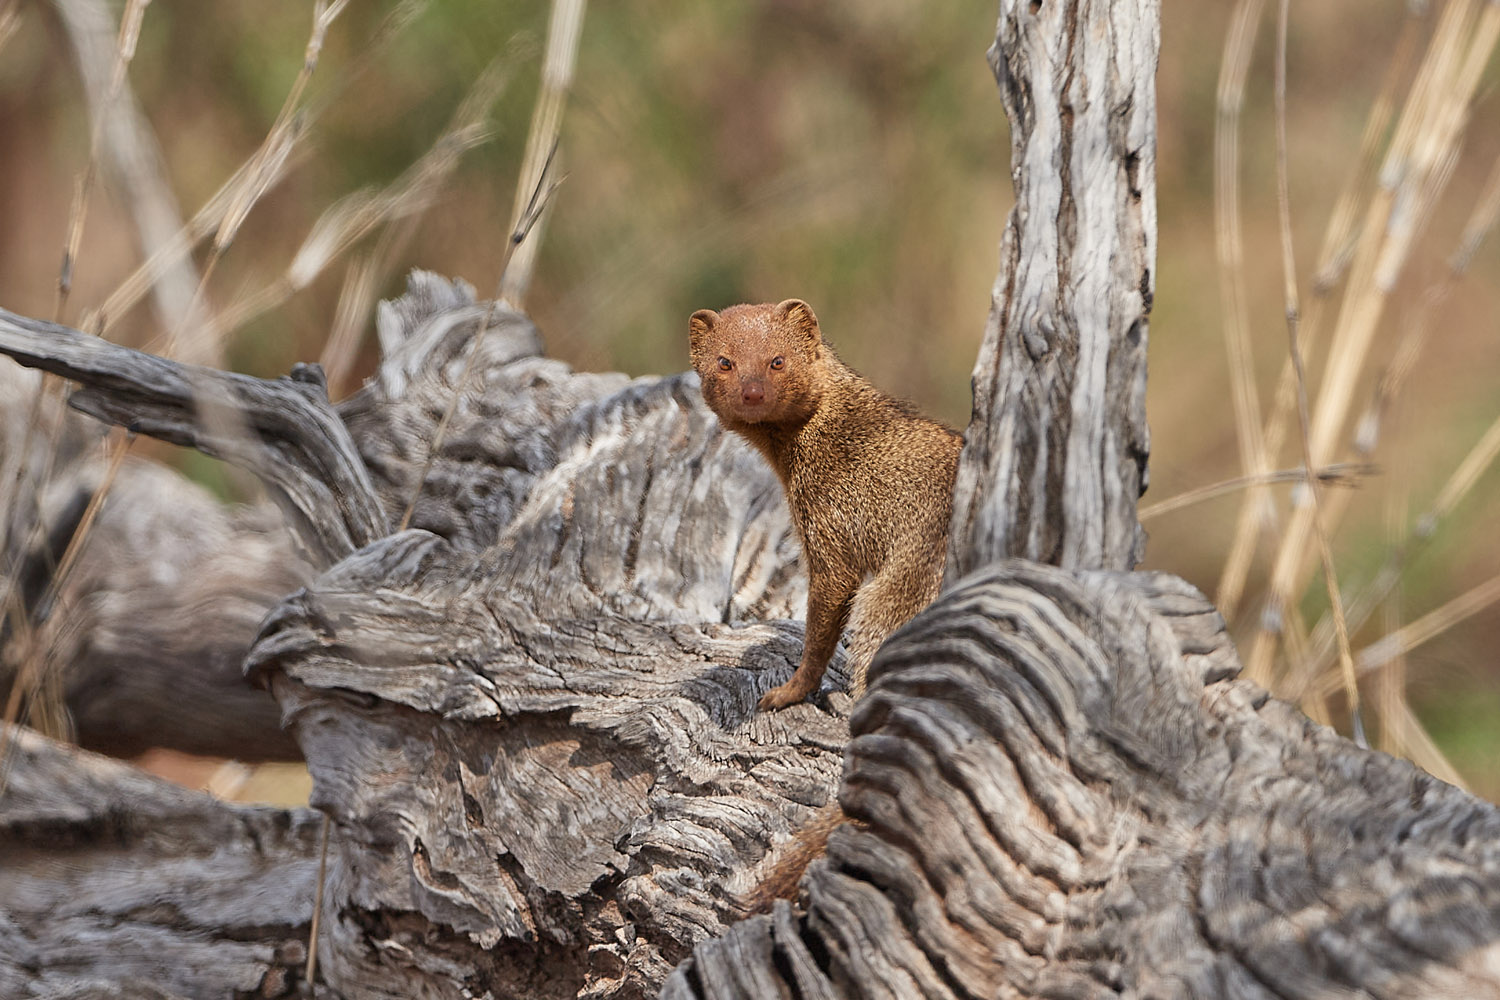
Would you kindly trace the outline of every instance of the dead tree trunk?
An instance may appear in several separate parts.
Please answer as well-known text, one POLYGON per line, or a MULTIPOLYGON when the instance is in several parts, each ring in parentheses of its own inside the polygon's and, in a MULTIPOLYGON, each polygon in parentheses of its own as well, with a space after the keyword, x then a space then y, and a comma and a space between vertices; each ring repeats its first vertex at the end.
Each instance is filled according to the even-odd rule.
MULTIPOLYGON (((764 463, 714 423, 689 375, 644 379, 579 374, 544 358, 524 316, 484 310, 463 288, 423 274, 379 319, 384 360, 375 379, 347 403, 331 408, 313 371, 273 383, 160 362, 53 325, 0 313, 0 351, 84 384, 73 404, 104 419, 216 453, 257 472, 288 517, 304 586, 272 607, 247 652, 243 636, 203 637, 272 692, 315 777, 314 804, 334 818, 320 942, 325 994, 352 997, 806 997, 1500 995, 1500 818, 1495 809, 1384 755, 1359 750, 1243 681, 1219 617, 1199 594, 1171 576, 1130 573, 1141 544, 1133 506, 1144 483, 1143 356, 1152 270, 1155 4, 1003 3, 995 64, 1014 124, 1018 190, 960 478, 949 590, 883 648, 851 721, 839 659, 821 700, 768 715, 753 706, 798 660, 803 579, 777 485, 764 463), (800 904, 746 919, 740 899, 787 837, 835 793, 850 817, 806 875, 800 904), (222 439, 198 424, 195 392, 245 413, 250 439, 222 439), (470 387, 431 465, 426 451, 478 338, 470 387), (415 497, 411 531, 393 532, 415 497)), ((273 995, 296 988, 295 940, 310 912, 308 813, 240 810, 157 789, 27 738, 9 773, 13 789, 61 788, 58 804, 40 809, 37 792, 0 796, 0 985, 8 995, 273 995), (118 835, 124 799, 55 777, 80 767, 162 806, 118 835), (275 917, 240 907, 248 852, 280 878, 275 917), (115 889, 122 867, 161 863, 165 888, 153 904, 115 889), (190 815, 207 839, 144 836, 190 815), (226 938, 240 943, 233 970, 210 960, 226 938)), ((143 506, 146 525, 171 514, 143 506)))
POLYGON ((974 411, 958 476, 949 553, 949 581, 1004 557, 1019 557, 1077 569, 1131 569, 1143 558, 1144 538, 1135 507, 1145 487, 1149 446, 1145 415, 1147 320, 1154 292, 1156 236, 1155 163, 1156 104, 1154 78, 1159 46, 1159 3, 1154 0, 1062 0, 1055 2, 1002 1, 997 37, 988 54, 1011 125, 1011 161, 1016 200, 1005 229, 987 329, 974 373, 974 411))

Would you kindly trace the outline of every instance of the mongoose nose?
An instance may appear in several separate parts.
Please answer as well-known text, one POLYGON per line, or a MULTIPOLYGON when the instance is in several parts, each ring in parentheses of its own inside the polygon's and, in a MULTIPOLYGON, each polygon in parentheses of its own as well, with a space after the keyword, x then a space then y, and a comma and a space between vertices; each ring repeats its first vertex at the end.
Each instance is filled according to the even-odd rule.
POLYGON ((756 383, 752 383, 742 387, 742 400, 745 404, 756 405, 764 402, 764 391, 762 386, 756 383))

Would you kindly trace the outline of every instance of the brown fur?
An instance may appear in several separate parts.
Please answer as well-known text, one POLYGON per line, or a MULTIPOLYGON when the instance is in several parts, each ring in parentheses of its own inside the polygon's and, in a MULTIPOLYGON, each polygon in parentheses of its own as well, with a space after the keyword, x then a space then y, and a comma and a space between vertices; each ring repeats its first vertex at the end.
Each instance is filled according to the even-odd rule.
POLYGON ((868 664, 884 639, 934 599, 941 579, 961 436, 882 392, 841 362, 822 338, 817 319, 804 301, 788 300, 776 305, 737 305, 718 313, 701 309, 690 318, 691 360, 701 379, 704 398, 726 428, 744 437, 765 456, 780 478, 810 571, 806 637, 801 663, 790 681, 764 694, 759 707, 774 710, 800 701, 817 689, 846 624, 854 617, 851 652, 854 695, 862 695, 868 664))

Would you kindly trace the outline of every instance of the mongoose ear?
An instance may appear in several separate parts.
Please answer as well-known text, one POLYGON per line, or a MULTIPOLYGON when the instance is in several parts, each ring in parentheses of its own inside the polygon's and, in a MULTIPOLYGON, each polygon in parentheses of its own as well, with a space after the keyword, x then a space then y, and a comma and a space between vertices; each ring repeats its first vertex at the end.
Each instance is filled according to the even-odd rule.
POLYGON ((690 318, 690 346, 696 350, 703 338, 707 336, 719 319, 718 314, 712 310, 702 309, 693 313, 690 318))
POLYGON ((777 312, 788 320, 793 327, 803 333, 811 342, 821 342, 821 333, 817 318, 807 303, 798 299, 790 299, 777 304, 777 312))

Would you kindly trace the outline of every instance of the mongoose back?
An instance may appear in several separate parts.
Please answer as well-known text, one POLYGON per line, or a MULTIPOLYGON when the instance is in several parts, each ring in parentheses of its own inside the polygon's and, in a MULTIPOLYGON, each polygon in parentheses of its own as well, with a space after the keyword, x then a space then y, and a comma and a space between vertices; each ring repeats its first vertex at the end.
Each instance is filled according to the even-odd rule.
POLYGON ((853 618, 851 653, 854 696, 862 695, 867 667, 883 640, 936 597, 943 569, 961 435, 881 392, 841 361, 823 340, 817 317, 805 302, 793 299, 774 305, 737 305, 719 312, 700 310, 690 318, 690 350, 705 400, 726 428, 744 437, 766 457, 780 479, 807 561, 809 584, 805 646, 800 665, 789 681, 769 691, 759 700, 761 709, 776 709, 798 702, 816 690, 846 625, 853 618))

